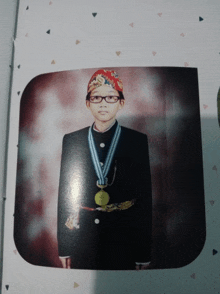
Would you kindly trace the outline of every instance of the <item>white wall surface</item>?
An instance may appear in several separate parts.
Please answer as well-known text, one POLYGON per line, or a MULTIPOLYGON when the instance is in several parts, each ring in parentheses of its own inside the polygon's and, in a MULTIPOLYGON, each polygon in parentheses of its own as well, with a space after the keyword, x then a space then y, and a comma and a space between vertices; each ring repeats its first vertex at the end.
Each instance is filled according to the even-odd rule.
POLYGON ((5 158, 6 150, 7 134, 8 124, 7 126, 8 111, 10 91, 11 73, 12 56, 13 44, 13 40, 15 27, 17 0, 1 0, 0 3, 0 139, 0 202, 0 224, 1 232, 0 245, 1 251, 0 258, 1 274, 2 268, 2 241, 3 219, 3 215, 5 192, 5 173, 6 163, 5 158))

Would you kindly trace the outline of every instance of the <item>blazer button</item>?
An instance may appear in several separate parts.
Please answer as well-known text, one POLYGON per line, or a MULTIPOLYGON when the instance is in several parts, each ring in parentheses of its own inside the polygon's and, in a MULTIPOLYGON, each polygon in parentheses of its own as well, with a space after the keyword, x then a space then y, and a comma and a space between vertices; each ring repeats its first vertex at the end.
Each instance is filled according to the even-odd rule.
POLYGON ((94 220, 95 224, 99 224, 100 222, 100 220, 98 219, 96 219, 94 220))

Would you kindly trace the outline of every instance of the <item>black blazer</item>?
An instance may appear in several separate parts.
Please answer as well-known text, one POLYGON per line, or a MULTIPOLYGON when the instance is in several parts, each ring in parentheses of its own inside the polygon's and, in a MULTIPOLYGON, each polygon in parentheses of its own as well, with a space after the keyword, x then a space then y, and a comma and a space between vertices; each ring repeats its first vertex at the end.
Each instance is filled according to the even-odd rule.
POLYGON ((110 199, 109 204, 114 203, 119 203, 130 200, 135 199, 135 204, 126 210, 109 212, 91 211, 79 209, 79 222, 80 228, 71 230, 65 226, 68 217, 73 213, 74 209, 78 205, 91 208, 98 207, 94 200, 95 194, 100 190, 96 185, 97 177, 93 165, 88 144, 88 131, 88 127, 81 130, 65 135, 63 141, 58 203, 58 240, 59 256, 72 256, 72 267, 86 269, 130 269, 135 268, 135 262, 148 262, 151 258, 152 207, 151 178, 150 173, 148 143, 146 135, 136 131, 121 126, 121 135, 115 153, 108 177, 110 183, 113 179, 114 171, 114 167, 117 167, 115 178, 113 184, 104 189, 110 194, 110 199))

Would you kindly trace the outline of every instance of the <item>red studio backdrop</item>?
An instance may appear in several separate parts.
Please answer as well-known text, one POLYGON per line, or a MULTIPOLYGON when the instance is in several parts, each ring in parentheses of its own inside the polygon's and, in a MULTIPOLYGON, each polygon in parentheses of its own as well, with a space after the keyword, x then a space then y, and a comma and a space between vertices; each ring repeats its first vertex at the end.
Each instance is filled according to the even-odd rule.
MULTIPOLYGON (((152 263, 151 268, 177 268, 189 264, 200 254, 205 242, 205 211, 200 116, 197 68, 163 67, 128 67, 124 68, 111 68, 119 74, 124 86, 125 106, 118 116, 118 120, 121 125, 148 134, 153 196, 153 226, 152 263)), ((87 85, 92 75, 98 69, 84 69, 44 74, 38 76, 31 80, 23 92, 20 105, 20 114, 17 167, 17 177, 15 199, 14 230, 14 240, 19 253, 29 263, 40 266, 61 267, 58 255, 57 242, 57 204, 62 141, 64 134, 72 132, 92 124, 93 119, 85 105, 85 99, 87 92, 87 85)))

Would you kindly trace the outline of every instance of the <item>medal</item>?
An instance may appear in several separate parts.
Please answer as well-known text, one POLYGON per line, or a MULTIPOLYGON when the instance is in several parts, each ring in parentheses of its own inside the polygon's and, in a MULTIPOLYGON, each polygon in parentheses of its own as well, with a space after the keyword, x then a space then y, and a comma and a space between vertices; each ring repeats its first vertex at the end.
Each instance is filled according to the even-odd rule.
POLYGON ((97 184, 98 187, 102 189, 98 192, 96 194, 94 200, 95 198, 95 203, 100 206, 104 206, 108 204, 110 198, 108 193, 107 192, 103 190, 106 186, 107 188, 107 185, 99 185, 97 184))
POLYGON ((108 186, 108 180, 107 176, 113 159, 114 155, 119 139, 121 132, 121 128, 118 124, 111 143, 111 144, 109 148, 107 156, 105 162, 103 166, 101 166, 99 160, 92 133, 91 127, 89 128, 88 139, 88 140, 91 156, 96 174, 98 178, 97 185, 101 190, 97 192, 94 199, 95 199, 95 203, 100 206, 104 206, 108 203, 110 199, 109 194, 105 191, 103 189, 108 186))

